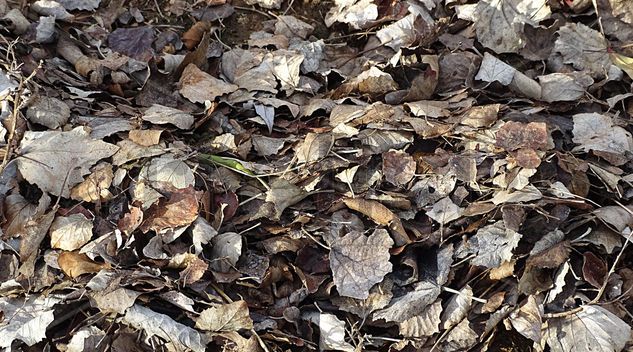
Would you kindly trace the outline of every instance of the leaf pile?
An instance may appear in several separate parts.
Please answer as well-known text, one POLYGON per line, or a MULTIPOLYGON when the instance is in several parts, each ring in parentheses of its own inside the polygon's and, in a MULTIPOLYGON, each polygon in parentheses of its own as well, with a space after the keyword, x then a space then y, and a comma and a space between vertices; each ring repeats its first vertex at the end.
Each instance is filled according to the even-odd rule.
POLYGON ((570 1, 520 0, 443 1, 437 0, 230 1, 38 0, 31 3, 0 0, 0 269, 0 347, 8 350, 111 351, 510 351, 619 351, 631 349, 633 257, 629 244, 633 226, 633 138, 631 132, 633 57, 633 7, 625 0, 570 1))

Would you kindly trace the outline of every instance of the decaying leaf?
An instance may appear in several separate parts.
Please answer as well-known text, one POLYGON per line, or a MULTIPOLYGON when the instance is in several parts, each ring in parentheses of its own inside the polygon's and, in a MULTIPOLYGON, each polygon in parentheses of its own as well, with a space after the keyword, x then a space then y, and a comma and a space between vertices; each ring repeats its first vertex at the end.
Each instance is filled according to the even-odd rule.
POLYGON ((83 181, 83 176, 89 173, 89 168, 99 160, 111 156, 117 151, 118 147, 108 143, 91 139, 86 128, 78 127, 71 131, 65 132, 52 131, 38 132, 26 131, 20 145, 20 152, 23 157, 17 160, 18 168, 23 176, 30 182, 37 184, 44 192, 48 192, 54 195, 66 197, 70 196, 70 189, 83 181))
POLYGON ((369 236, 356 232, 352 232, 332 242, 329 256, 335 284, 340 295, 360 299, 365 299, 369 297, 369 290, 373 285, 382 281, 384 276, 392 271, 392 265, 389 261, 390 257, 389 250, 393 245, 393 241, 385 229, 377 229, 369 236))
POLYGON ((345 341, 345 323, 332 314, 322 313, 311 313, 304 318, 309 321, 310 321, 318 326, 320 331, 320 339, 319 344, 320 350, 334 350, 348 352, 354 352, 355 350, 352 345, 345 341))
POLYGON ((249 315, 248 307, 245 301, 241 300, 205 309, 196 320, 196 328, 198 328, 206 331, 217 332, 238 331, 242 329, 253 329, 253 322, 249 315))
POLYGON ((597 113, 581 113, 573 116, 574 123, 573 132, 573 141, 580 145, 573 149, 579 151, 594 151, 616 165, 620 165, 628 160, 625 153, 633 148, 633 138, 630 132, 619 126, 615 125, 611 117, 597 113))
POLYGON ((140 26, 142 27, 130 28, 119 28, 113 31, 108 37, 108 44, 111 49, 115 51, 141 61, 149 61, 154 55, 153 50, 151 45, 154 40, 154 29, 148 26, 140 26))
POLYGON ((491 268, 499 267, 503 262, 510 261, 513 253, 512 251, 517 245, 522 235, 510 229, 506 229, 502 221, 498 221, 493 224, 488 225, 481 228, 477 232, 469 241, 469 243, 475 256, 470 262, 474 265, 479 265, 491 268))
POLYGON ((143 120, 151 122, 155 124, 171 124, 181 129, 188 129, 192 127, 194 120, 192 115, 177 109, 164 106, 157 104, 155 104, 148 108, 142 116, 143 120))
POLYGON ((58 99, 49 97, 38 97, 29 107, 26 114, 28 119, 32 122, 43 125, 51 129, 55 129, 64 125, 68 120, 70 116, 70 110, 67 104, 58 99))
POLYGON ((381 225, 389 227, 394 237, 394 241, 397 246, 404 245, 410 241, 400 219, 390 210, 379 202, 357 198, 345 198, 343 201, 350 209, 355 210, 367 216, 375 222, 381 225))
POLYGON ((5 348, 10 350, 14 341, 18 340, 24 342, 27 346, 32 346, 46 338, 46 330, 49 324, 54 321, 54 305, 60 301, 53 297, 40 297, 33 295, 28 295, 26 298, 19 297, 13 298, 3 297, 0 301, 0 310, 4 319, 0 332, 0 347, 5 348))
POLYGON ((51 244, 51 248, 61 249, 67 251, 73 251, 79 249, 91 239, 93 227, 93 222, 80 213, 67 216, 57 216, 51 225, 50 230, 51 244))
POLYGON ((59 254, 57 261, 59 266, 65 274, 72 278, 76 278, 83 274, 92 273, 96 273, 103 269, 108 268, 108 264, 94 262, 85 254, 77 252, 68 252, 64 251, 59 254))
POLYGON ((473 20, 475 24, 478 39, 482 44, 498 53, 518 52, 525 45, 525 41, 522 37, 522 31, 525 24, 537 25, 540 21, 549 17, 551 13, 550 9, 545 0, 532 1, 528 0, 514 0, 499 2, 492 0, 484 0, 477 3, 473 20))
POLYGON ((121 321, 137 329, 144 331, 147 341, 155 335, 166 341, 167 350, 175 352, 176 351, 190 350, 196 352, 203 352, 206 350, 207 338, 196 330, 185 325, 177 322, 167 315, 157 313, 150 309, 137 304, 128 309, 121 321))
POLYGON ((602 307, 593 305, 581 306, 581 311, 563 317, 548 320, 548 325, 545 333, 545 337, 549 346, 553 352, 585 352, 594 351, 604 352, 621 351, 629 339, 631 330, 630 326, 615 315, 602 307))
POLYGON ((193 102, 202 103, 206 101, 214 101, 217 97, 234 92, 238 89, 238 86, 228 83, 216 78, 201 70, 195 64, 189 64, 184 70, 179 82, 180 92, 183 96, 193 102))

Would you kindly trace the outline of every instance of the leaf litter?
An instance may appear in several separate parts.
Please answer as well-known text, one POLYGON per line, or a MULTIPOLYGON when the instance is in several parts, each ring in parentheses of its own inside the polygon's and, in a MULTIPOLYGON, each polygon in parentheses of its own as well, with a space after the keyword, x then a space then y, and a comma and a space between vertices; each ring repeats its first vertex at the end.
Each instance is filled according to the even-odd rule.
POLYGON ((8 350, 97 351, 307 351, 630 351, 633 301, 630 241, 633 229, 633 139, 631 132, 633 57, 633 9, 627 1, 526 1, 336 0, 331 2, 262 0, 157 1, 151 2, 40 0, 26 6, 15 1, 0 0, 0 311, 0 347, 8 350))

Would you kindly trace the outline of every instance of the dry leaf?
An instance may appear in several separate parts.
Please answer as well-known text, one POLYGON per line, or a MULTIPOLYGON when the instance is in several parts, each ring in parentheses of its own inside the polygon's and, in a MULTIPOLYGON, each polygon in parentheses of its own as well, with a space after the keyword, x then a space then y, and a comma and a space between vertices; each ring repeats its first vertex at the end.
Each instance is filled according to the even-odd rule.
POLYGON ((392 271, 392 265, 389 261, 390 257, 389 250, 393 245, 393 241, 385 229, 377 229, 369 236, 354 231, 332 242, 329 256, 335 284, 340 295, 360 299, 365 299, 369 297, 369 291, 373 285, 382 281, 384 276, 392 271))
POLYGON ((20 145, 20 153, 24 157, 17 159, 18 167, 22 175, 30 182, 37 184, 44 191, 58 196, 69 197, 71 188, 83 181, 83 175, 89 174, 89 168, 99 160, 110 156, 117 151, 118 147, 108 143, 91 139, 86 128, 78 127, 68 132, 47 131, 43 132, 26 131, 20 145))
POLYGON ((232 93, 238 89, 238 86, 228 83, 216 78, 201 70, 194 64, 189 64, 184 70, 179 82, 180 92, 184 97, 195 103, 202 103, 206 101, 215 101, 216 98, 226 94, 232 93))
POLYGON ((94 262, 85 254, 77 252, 68 252, 64 251, 59 254, 57 261, 59 266, 65 274, 72 278, 76 278, 83 274, 96 273, 103 269, 110 267, 107 264, 94 262))
POLYGON ((370 219, 378 224, 389 227, 394 237, 394 241, 397 246, 401 246, 411 242, 399 218, 385 206, 378 202, 359 198, 346 198, 342 200, 348 208, 359 212, 369 217, 370 219))
POLYGON ((231 303, 205 309, 196 320, 196 327, 205 331, 218 332, 238 331, 244 329, 253 329, 253 322, 249 315, 249 311, 246 301, 240 300, 231 303))

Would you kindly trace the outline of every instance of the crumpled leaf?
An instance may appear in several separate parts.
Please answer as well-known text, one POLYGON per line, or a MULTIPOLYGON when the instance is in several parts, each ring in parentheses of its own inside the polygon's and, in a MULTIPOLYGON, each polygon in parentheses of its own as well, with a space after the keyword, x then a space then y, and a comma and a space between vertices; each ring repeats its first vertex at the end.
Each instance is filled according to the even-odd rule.
POLYGON ((435 301, 439 295, 441 291, 439 286, 433 283, 427 281, 423 281, 414 285, 414 290, 409 292, 402 296, 393 299, 389 306, 374 313, 373 318, 375 320, 383 319, 388 322, 396 322, 401 323, 413 317, 422 313, 427 306, 435 301))
POLYGON ((83 274, 92 273, 96 273, 101 270, 109 267, 107 264, 94 262, 85 254, 74 251, 69 253, 65 251, 60 253, 57 259, 57 262, 62 271, 71 278, 76 278, 83 274))
POLYGON ((60 100, 55 98, 40 96, 28 107, 26 114, 27 118, 32 122, 43 125, 51 129, 55 129, 66 124, 70 115, 70 110, 67 104, 60 100))
POLYGON ((511 313, 508 319, 515 330, 525 337, 534 341, 540 343, 542 335, 541 333, 542 325, 542 307, 533 295, 530 295, 524 304, 511 313))
POLYGON ((167 230, 190 225, 198 216, 199 202, 200 194, 192 186, 181 189, 171 190, 168 198, 162 199, 156 204, 148 209, 145 213, 145 219, 140 227, 141 231, 146 232, 151 230, 160 233, 167 230))
POLYGON ((318 326, 320 331, 320 335, 319 348, 321 351, 332 350, 347 352, 356 352, 352 345, 345 341, 345 323, 332 314, 322 313, 314 313, 314 312, 305 316, 305 319, 310 321, 318 326))
POLYGON ((376 310, 381 309, 388 305, 393 296, 392 292, 393 285, 393 281, 387 278, 380 283, 374 286, 370 289, 368 298, 361 300, 348 297, 339 296, 332 299, 332 302, 338 306, 341 310, 355 314, 361 318, 366 319, 370 314, 376 310))
POLYGON ((173 352, 189 350, 196 352, 203 352, 206 350, 207 338, 196 330, 185 325, 177 322, 167 315, 157 313, 150 309, 136 304, 128 309, 125 315, 121 320, 122 322, 140 330, 144 331, 146 341, 154 336, 158 336, 164 341, 168 351, 173 352))
POLYGON ((217 97, 234 92, 239 88, 237 85, 227 83, 222 80, 216 78, 201 70, 194 64, 189 64, 184 70, 179 82, 180 92, 184 97, 195 103, 203 103, 206 101, 214 101, 217 97))
POLYGON ((631 327, 615 315, 606 309, 599 306, 591 305, 581 306, 582 311, 559 318, 549 319, 547 328, 545 332, 545 338, 552 352, 605 352, 622 351, 630 337, 631 327))
POLYGON ((4 319, 0 328, 0 347, 9 349, 13 342, 18 340, 24 342, 27 346, 32 346, 46 338, 46 329, 54 320, 54 305, 59 302, 59 299, 49 296, 28 295, 27 297, 14 297, 16 298, 4 297, 0 298, 0 310, 4 319))
POLYGON ((575 23, 571 22, 560 28, 558 32, 559 36, 555 43, 555 51, 559 52, 566 63, 572 63, 575 68, 579 70, 585 70, 593 74, 603 75, 608 72, 611 62, 607 50, 607 41, 601 33, 581 23, 575 23))
POLYGON ((498 53, 517 53, 525 46, 526 42, 522 35, 525 23, 535 26, 541 21, 548 18, 552 14, 546 0, 512 0, 504 1, 488 0, 478 1, 475 10, 474 17, 468 19, 474 21, 477 34, 477 38, 481 44, 493 50, 498 53))
POLYGON ((26 131, 20 145, 20 152, 23 157, 17 159, 18 167, 21 174, 30 182, 38 185, 42 191, 58 196, 69 197, 71 188, 83 181, 83 175, 90 173, 89 168, 99 160, 113 155, 119 148, 114 145, 101 141, 94 140, 89 137, 88 130, 82 127, 77 127, 71 131, 65 132, 54 131, 34 132, 26 131))
POLYGON ((379 30, 376 34, 381 43, 391 48, 395 51, 398 51, 402 48, 410 47, 415 44, 422 38, 432 33, 435 23, 433 19, 423 7, 419 6, 409 6, 409 14, 403 18, 379 30))
POLYGON ((598 152, 600 156, 606 156, 609 161, 616 165, 620 165, 626 162, 628 159, 625 154, 633 149, 633 138, 629 132, 620 126, 615 125, 611 117, 597 113, 581 113, 573 116, 574 126, 572 132, 574 136, 572 141, 580 145, 574 148, 574 151, 590 151, 598 152))
POLYGON ((441 317, 442 327, 448 330, 466 318, 468 314, 472 304, 473 293, 472 289, 468 284, 465 287, 461 289, 459 294, 454 294, 447 303, 441 317))
POLYGON ((140 61, 148 62, 154 55, 152 44, 155 38, 154 29, 149 26, 139 26, 141 27, 123 28, 118 28, 108 35, 108 44, 111 49, 115 51, 140 61))
POLYGON ((239 234, 232 232, 226 232, 213 237, 211 240, 212 246, 211 260, 212 260, 210 265, 212 269, 218 272, 225 273, 237 264, 242 252, 242 238, 239 234))
POLYGON ((512 250, 517 246, 522 235, 510 229, 506 228, 502 221, 498 221, 492 224, 480 228, 474 236, 469 239, 469 243, 472 248, 472 252, 476 254, 475 258, 471 259, 471 264, 494 268, 498 267, 503 263, 511 260, 513 254, 512 250))
POLYGON ((84 181, 73 188, 70 195, 72 199, 78 200, 82 200, 86 202, 94 202, 108 200, 112 195, 109 189, 112 183, 114 176, 111 163, 101 162, 91 169, 92 171, 88 177, 84 181))
POLYGON ((434 334, 439 332, 439 326, 441 322, 440 317, 442 310, 441 300, 437 300, 436 302, 426 307, 423 312, 408 319, 399 324, 399 331, 404 337, 413 338, 421 338, 427 336, 431 336, 434 334))
POLYGON ((51 244, 51 248, 61 249, 67 251, 72 251, 80 248, 91 239, 93 226, 92 221, 88 219, 82 213, 78 213, 67 216, 57 216, 51 225, 50 230, 51 244))
POLYGON ((328 27, 332 26, 335 22, 347 23, 356 29, 360 29, 378 17, 378 6, 371 0, 359 0, 355 1, 343 0, 335 0, 335 4, 325 16, 325 23, 328 27))
POLYGON ((38 0, 30 5, 30 9, 43 16, 50 16, 54 17, 59 20, 68 21, 73 20, 75 16, 67 12, 65 8, 58 2, 53 0, 38 0))
POLYGON ((552 73, 547 75, 537 76, 542 89, 542 100, 547 102, 566 101, 576 101, 586 94, 586 89, 594 83, 594 81, 591 76, 583 72, 574 72, 570 73, 552 73))
POLYGON ((385 229, 377 229, 369 236, 356 232, 351 232, 342 237, 337 239, 332 243, 329 256, 335 284, 340 295, 360 299, 365 299, 369 297, 369 291, 373 285, 382 281, 385 275, 392 271, 392 265, 389 261, 390 257, 389 250, 394 243, 385 229))
POLYGON ((253 329, 253 322, 249 315, 249 310, 246 301, 242 300, 234 302, 213 307, 203 310, 200 315, 196 320, 196 328, 207 331, 216 332, 238 331, 242 329, 253 329))
POLYGON ((80 10, 91 11, 95 10, 99 7, 101 0, 56 0, 67 10, 80 10))
POLYGON ((141 117, 143 120, 151 122, 155 124, 171 124, 181 129, 189 129, 193 126, 194 119, 192 115, 183 111, 157 104, 153 104, 141 117))
POLYGON ((355 210, 369 217, 373 221, 381 225, 389 227, 394 237, 395 244, 399 246, 406 244, 410 241, 400 219, 390 210, 379 202, 371 200, 367 200, 360 198, 346 198, 342 200, 350 209, 355 210))

